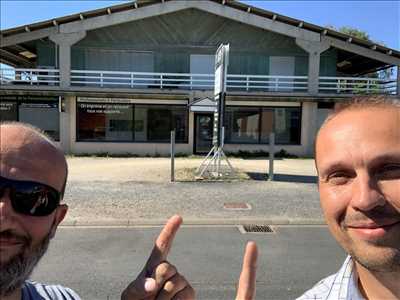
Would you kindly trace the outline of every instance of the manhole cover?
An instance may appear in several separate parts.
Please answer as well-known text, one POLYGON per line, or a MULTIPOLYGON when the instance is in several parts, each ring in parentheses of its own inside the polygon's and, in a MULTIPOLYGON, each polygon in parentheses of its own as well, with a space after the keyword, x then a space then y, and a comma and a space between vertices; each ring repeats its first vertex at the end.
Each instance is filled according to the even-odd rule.
POLYGON ((224 203, 223 208, 229 210, 251 210, 251 205, 247 203, 241 202, 234 202, 230 203, 224 203))
POLYGON ((242 233, 274 233, 274 231, 272 227, 268 225, 262 225, 251 224, 247 225, 243 225, 239 226, 239 231, 242 233))

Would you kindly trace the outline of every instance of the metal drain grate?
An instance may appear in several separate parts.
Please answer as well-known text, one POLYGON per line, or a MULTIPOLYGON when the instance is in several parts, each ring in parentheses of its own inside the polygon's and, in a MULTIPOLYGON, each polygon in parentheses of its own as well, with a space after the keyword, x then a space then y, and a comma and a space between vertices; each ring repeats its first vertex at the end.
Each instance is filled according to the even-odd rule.
POLYGON ((227 210, 251 210, 252 208, 250 204, 242 202, 233 202, 229 203, 224 203, 223 208, 227 210))
POLYGON ((274 231, 271 226, 267 225, 261 225, 252 224, 248 225, 244 225, 240 226, 239 230, 243 233, 274 233, 274 231))

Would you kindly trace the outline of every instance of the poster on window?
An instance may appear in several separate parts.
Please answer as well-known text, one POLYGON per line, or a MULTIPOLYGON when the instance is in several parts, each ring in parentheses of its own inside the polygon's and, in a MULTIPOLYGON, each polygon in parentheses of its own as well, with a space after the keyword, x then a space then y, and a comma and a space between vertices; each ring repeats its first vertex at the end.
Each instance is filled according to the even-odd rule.
POLYGON ((79 103, 79 108, 90 114, 91 113, 96 114, 94 113, 103 114, 120 114, 125 113, 126 110, 130 109, 130 105, 124 104, 110 104, 90 103, 79 103))
POLYGON ((17 103, 13 102, 0 102, 0 121, 17 121, 17 103))

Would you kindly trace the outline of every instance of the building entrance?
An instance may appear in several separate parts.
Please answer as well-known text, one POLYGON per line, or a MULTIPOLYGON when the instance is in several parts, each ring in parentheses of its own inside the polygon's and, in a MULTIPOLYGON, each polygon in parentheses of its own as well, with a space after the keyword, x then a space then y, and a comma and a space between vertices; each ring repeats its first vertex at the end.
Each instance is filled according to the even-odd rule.
POLYGON ((213 114, 209 113, 205 114, 206 113, 196 113, 195 116, 195 133, 194 154, 204 154, 208 153, 211 149, 212 145, 213 125, 213 114))

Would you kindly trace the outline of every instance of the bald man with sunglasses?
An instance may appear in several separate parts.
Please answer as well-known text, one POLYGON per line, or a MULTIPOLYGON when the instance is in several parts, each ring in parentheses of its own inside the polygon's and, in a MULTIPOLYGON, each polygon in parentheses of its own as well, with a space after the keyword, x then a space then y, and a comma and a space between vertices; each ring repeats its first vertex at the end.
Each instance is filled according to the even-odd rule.
MULTIPOLYGON (((62 221, 67 213, 68 207, 63 201, 68 171, 67 164, 64 156, 51 139, 30 125, 14 122, 0 123, 0 268, 0 299, 5 300, 59 300, 63 299, 74 300, 80 299, 77 293, 68 288, 57 285, 49 285, 28 281, 29 277, 38 262, 47 250, 50 240, 54 237, 57 227, 62 221)), ((121 295, 121 300, 158 299, 195 299, 195 292, 188 282, 167 259, 174 238, 182 222, 182 218, 178 216, 170 218, 158 237, 155 243, 153 250, 142 271, 135 280, 131 282, 121 295)), ((255 292, 255 275, 257 255, 257 249, 255 243, 249 243, 246 248, 243 264, 238 286, 237 299, 251 299, 255 292)))

